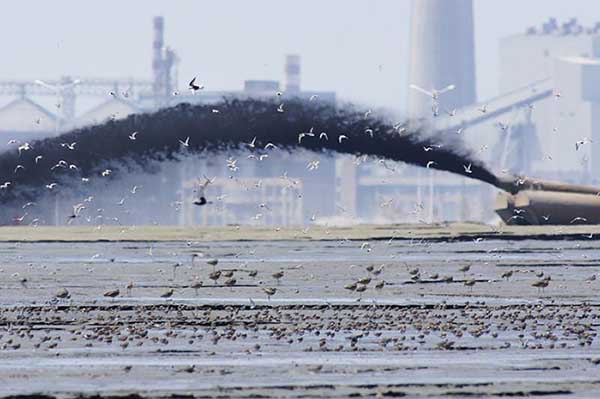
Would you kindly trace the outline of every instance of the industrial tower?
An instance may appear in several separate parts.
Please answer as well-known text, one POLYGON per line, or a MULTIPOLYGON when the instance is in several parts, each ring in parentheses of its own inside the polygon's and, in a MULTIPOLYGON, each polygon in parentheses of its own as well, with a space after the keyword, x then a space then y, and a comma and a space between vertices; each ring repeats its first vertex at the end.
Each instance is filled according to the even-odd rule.
MULTIPOLYGON (((455 89, 441 95, 439 99, 439 111, 450 110, 472 104, 476 102, 473 19, 473 7, 472 0, 413 0, 412 6, 409 84, 415 84, 428 91, 439 90, 451 85, 455 85, 455 89)), ((410 90, 408 97, 408 115, 413 118, 429 118, 433 115, 432 108, 433 99, 415 90, 410 90)))

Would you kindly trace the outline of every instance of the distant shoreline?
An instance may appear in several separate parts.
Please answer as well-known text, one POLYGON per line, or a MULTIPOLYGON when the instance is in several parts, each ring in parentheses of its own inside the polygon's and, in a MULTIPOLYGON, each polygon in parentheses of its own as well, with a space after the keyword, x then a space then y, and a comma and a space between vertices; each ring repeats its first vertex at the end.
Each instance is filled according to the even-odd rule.
POLYGON ((452 224, 418 225, 361 225, 338 227, 315 225, 303 227, 247 226, 100 226, 37 226, 0 226, 0 242, 118 242, 187 241, 200 242, 239 241, 350 240, 389 240, 466 241, 494 239, 501 240, 537 239, 542 240, 600 240, 600 226, 492 226, 479 224, 458 223, 452 224))

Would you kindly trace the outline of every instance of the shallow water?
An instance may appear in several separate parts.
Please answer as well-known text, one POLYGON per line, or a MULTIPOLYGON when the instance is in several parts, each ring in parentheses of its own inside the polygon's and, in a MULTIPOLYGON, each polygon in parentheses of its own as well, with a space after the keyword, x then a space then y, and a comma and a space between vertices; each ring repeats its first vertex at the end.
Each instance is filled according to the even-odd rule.
POLYGON ((192 393, 199 395, 305 397, 392 396, 425 397, 510 396, 546 394, 550 397, 592 397, 600 387, 600 348, 596 337, 600 315, 599 280, 591 278, 600 272, 600 241, 493 241, 441 243, 392 240, 368 241, 335 241, 235 242, 200 243, 184 242, 0 243, 0 394, 5 395, 41 392, 61 397, 97 393, 108 396, 137 392, 153 397, 192 393), (232 271, 236 285, 226 286, 224 276, 214 282, 208 278, 212 270, 232 271), (343 288, 366 275, 373 278, 362 294, 343 288), (531 284, 549 274, 551 283, 542 291, 531 284), (62 287, 69 291, 70 299, 54 298, 62 287), (117 298, 105 298, 104 292, 119 288, 117 298), (268 299, 264 287, 277 287, 277 293, 268 299), (199 279, 205 284, 195 291, 189 285, 199 279), (220 261, 214 268, 205 262, 212 257, 220 261), (499 277, 508 270, 515 272, 509 280, 499 277), (368 271, 366 266, 382 267, 378 274, 368 271), (279 283, 271 274, 280 271, 284 273, 279 283), (440 282, 441 276, 453 276, 453 282, 440 282), (174 290, 170 298, 160 297, 169 289, 174 290), (420 279, 410 279, 417 268, 420 279), (474 279, 473 288, 463 284, 474 279), (192 253, 203 253, 192 261, 192 253), (467 272, 458 269, 470 264, 467 272), (383 280, 383 288, 373 287, 383 280))

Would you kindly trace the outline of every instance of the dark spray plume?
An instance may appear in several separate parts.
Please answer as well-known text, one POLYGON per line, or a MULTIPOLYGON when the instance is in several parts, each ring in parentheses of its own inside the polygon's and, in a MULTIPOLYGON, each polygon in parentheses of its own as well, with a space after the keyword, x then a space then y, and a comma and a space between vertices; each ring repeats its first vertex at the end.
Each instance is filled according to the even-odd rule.
POLYGON ((358 110, 351 106, 341 107, 315 101, 292 100, 281 105, 271 101, 253 99, 237 100, 224 99, 221 103, 209 105, 182 104, 150 114, 135 114, 125 119, 79 129, 59 136, 30 143, 31 149, 11 150, 0 155, 0 183, 9 182, 8 188, 0 190, 0 200, 5 203, 12 200, 35 199, 48 190, 47 185, 58 183, 52 190, 61 190, 79 183, 82 178, 90 179, 107 178, 101 175, 102 169, 127 164, 132 169, 149 165, 151 161, 176 160, 180 151, 211 153, 246 147, 255 137, 254 146, 264 151, 265 144, 272 143, 281 150, 292 151, 301 148, 318 152, 335 152, 343 154, 367 155, 450 172, 497 185, 497 178, 479 161, 457 143, 451 143, 438 136, 426 136, 425 128, 410 125, 394 126, 383 119, 358 110))

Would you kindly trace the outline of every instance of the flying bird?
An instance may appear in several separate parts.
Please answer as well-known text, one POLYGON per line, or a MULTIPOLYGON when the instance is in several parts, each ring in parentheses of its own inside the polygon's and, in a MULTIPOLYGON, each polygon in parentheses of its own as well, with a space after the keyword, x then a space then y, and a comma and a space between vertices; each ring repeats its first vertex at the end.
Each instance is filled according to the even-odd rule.
POLYGON ((188 136, 185 141, 179 140, 180 144, 184 146, 185 147, 189 147, 189 138, 190 140, 189 136, 188 136))
POLYGON ((429 91, 422 88, 412 83, 409 87, 426 95, 432 98, 433 100, 437 100, 441 94, 454 90, 457 87, 454 85, 449 85, 442 89, 438 90, 432 89, 434 90, 429 91))
POLYGON ((255 136, 250 143, 244 143, 250 148, 255 148, 256 138, 255 136))
POLYGON ((195 84, 196 78, 195 76, 189 83, 189 89, 194 93, 199 90, 201 90, 205 87, 203 85, 199 85, 195 84))

